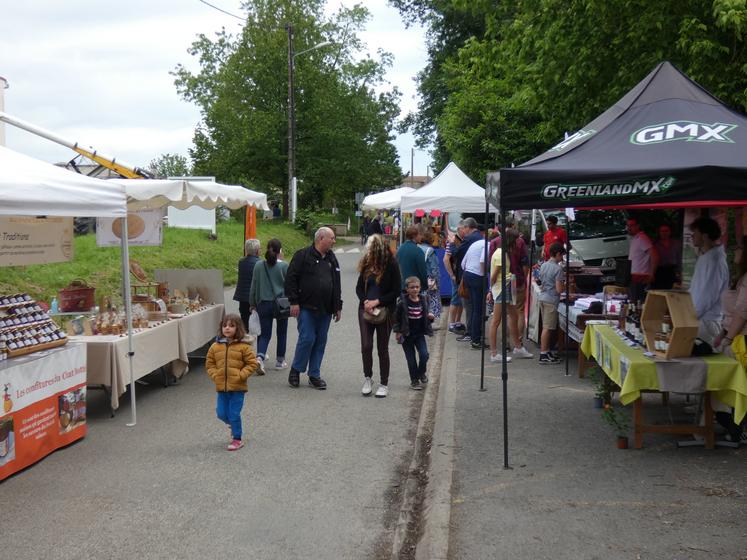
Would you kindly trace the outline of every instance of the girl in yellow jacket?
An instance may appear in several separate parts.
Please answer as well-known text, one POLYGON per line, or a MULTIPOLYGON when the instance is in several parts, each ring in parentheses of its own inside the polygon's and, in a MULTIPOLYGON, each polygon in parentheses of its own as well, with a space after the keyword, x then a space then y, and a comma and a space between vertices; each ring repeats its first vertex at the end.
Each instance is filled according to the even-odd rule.
POLYGON ((241 413, 247 388, 247 379, 257 370, 257 360, 254 352, 246 338, 246 332, 240 316, 236 314, 228 314, 223 318, 220 333, 210 348, 206 360, 206 369, 209 376, 215 383, 217 394, 216 414, 219 419, 230 426, 232 439, 227 448, 231 452, 243 447, 241 413))

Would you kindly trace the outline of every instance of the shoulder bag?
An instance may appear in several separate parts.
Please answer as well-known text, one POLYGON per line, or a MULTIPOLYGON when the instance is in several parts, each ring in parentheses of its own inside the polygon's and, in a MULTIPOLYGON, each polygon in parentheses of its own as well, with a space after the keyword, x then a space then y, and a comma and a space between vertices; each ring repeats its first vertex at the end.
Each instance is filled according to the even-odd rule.
POLYGON ((470 298, 470 295, 469 290, 464 279, 464 277, 463 276, 458 287, 458 293, 459 297, 463 300, 466 300, 470 298))
MULTIPOLYGON (((284 296, 275 296, 273 303, 273 318, 288 318, 290 315, 290 305, 289 298, 283 295, 284 296)), ((272 282, 270 278, 267 262, 265 260, 264 264, 264 268, 268 281, 272 288, 272 282)))
POLYGON ((388 308, 383 306, 378 306, 373 309, 373 312, 370 313, 364 309, 363 313, 363 317, 366 322, 376 325, 386 322, 388 315, 388 308))
MULTIPOLYGON (((386 323, 388 316, 388 310, 386 306, 381 306, 381 305, 374 308, 372 312, 367 312, 364 307, 363 317, 366 322, 376 325, 386 323)), ((366 293, 368 288, 366 279, 366 293)))

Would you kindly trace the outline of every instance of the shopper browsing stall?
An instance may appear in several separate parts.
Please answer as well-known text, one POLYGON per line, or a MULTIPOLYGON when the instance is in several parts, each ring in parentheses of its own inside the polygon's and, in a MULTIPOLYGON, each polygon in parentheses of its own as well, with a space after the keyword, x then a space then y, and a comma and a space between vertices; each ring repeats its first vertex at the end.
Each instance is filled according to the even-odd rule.
POLYGON ((699 325, 698 337, 712 345, 720 332, 721 328, 722 310, 721 299, 729 284, 729 275, 725 252, 723 247, 719 242, 721 235, 721 229, 716 221, 707 217, 701 217, 692 222, 690 229, 692 233, 692 242, 699 252, 689 290, 694 304, 699 325))
POLYGON ((559 243, 555 243, 549 247, 550 259, 544 262, 539 270, 540 293, 538 297, 542 323, 542 330, 540 342, 540 364, 559 363, 558 357, 550 351, 551 339, 558 326, 558 306, 560 299, 560 295, 565 289, 563 270, 560 264, 565 253, 563 246, 559 243))

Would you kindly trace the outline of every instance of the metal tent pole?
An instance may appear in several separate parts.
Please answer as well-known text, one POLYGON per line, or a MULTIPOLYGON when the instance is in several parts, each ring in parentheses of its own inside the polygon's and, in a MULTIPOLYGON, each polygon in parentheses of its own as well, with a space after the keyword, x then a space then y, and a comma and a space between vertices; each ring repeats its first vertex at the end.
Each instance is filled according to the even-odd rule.
MULTIPOLYGON (((565 376, 570 376, 569 369, 569 311, 570 289, 570 230, 570 225, 568 225, 566 248, 566 281, 565 285, 566 297, 565 303, 566 311, 565 346, 565 376)), ((569 224, 569 221, 565 222, 569 224)))
POLYGON ((486 303, 485 299, 489 289, 490 264, 488 261, 488 238, 487 233, 488 229, 489 209, 489 202, 486 200, 484 219, 484 234, 485 238, 484 247, 483 294, 481 304, 481 316, 482 320, 481 329, 481 342, 480 385, 480 392, 487 391, 484 385, 485 363, 485 357, 486 303))
POLYGON ((132 339, 132 319, 131 300, 130 293, 131 289, 130 284, 129 259, 128 230, 127 217, 122 220, 122 240, 121 247, 122 253, 123 291, 123 297, 126 315, 128 338, 128 358, 129 378, 131 405, 131 420, 126 426, 133 427, 137 424, 136 411, 136 394, 133 365, 134 353, 132 339))
POLYGON ((506 266, 507 262, 506 249, 504 245, 506 238, 506 217, 502 205, 499 205, 499 214, 501 221, 501 294, 502 312, 501 330, 502 340, 501 344, 502 366, 501 374, 502 384, 503 418, 504 468, 509 470, 508 449, 508 410, 507 387, 508 374, 507 361, 507 350, 506 343, 508 334, 507 331, 507 305, 506 292, 505 288, 506 284, 506 266))

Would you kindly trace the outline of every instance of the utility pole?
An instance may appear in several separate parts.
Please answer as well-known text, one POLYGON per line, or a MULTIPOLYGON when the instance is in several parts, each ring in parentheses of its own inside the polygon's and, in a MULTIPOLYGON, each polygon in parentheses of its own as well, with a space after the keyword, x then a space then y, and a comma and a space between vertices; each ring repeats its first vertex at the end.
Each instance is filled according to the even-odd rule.
POLYGON ((410 180, 410 186, 414 188, 414 148, 415 147, 411 148, 411 161, 410 180))
POLYGON ((293 28, 291 24, 286 24, 286 28, 288 35, 288 182, 284 193, 283 210, 283 217, 287 220, 289 216, 290 194, 293 188, 295 169, 295 120, 294 81, 294 64, 293 41, 293 28))

